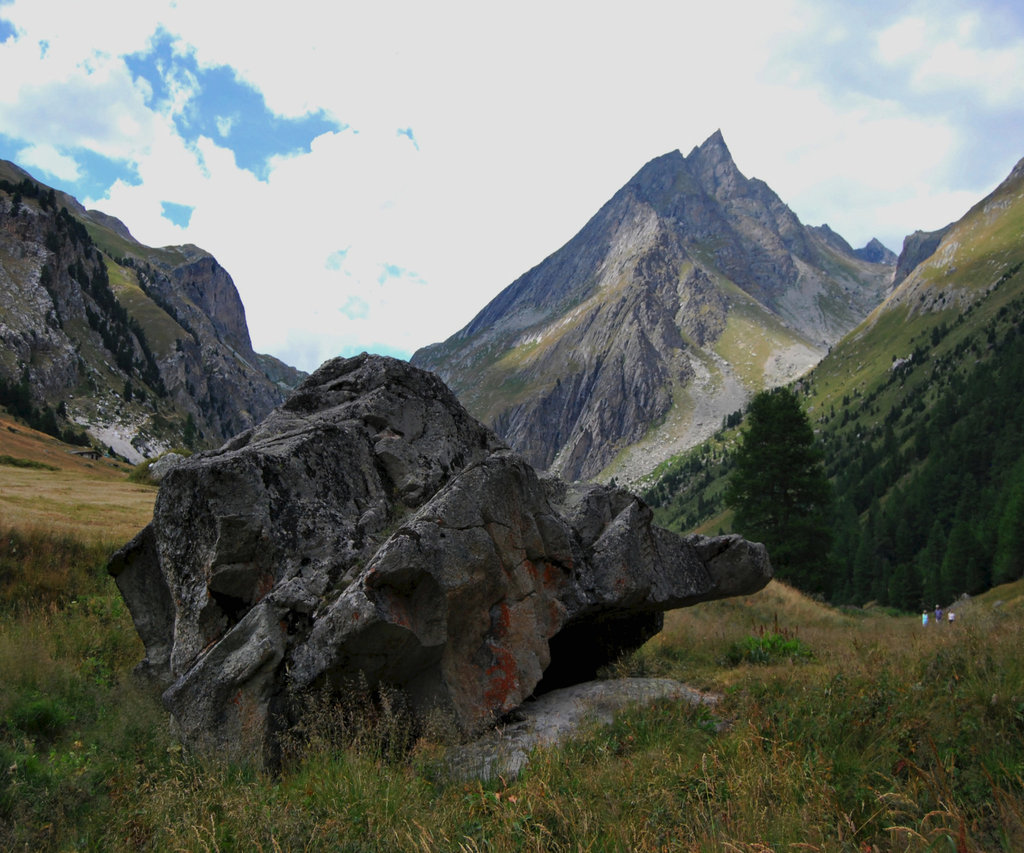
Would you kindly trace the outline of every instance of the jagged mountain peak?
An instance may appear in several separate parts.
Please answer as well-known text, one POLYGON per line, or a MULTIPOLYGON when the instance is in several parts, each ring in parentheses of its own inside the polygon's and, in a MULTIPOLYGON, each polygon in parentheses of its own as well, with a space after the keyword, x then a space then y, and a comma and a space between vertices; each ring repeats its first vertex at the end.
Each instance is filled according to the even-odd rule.
POLYGON ((678 207, 680 199, 689 194, 706 194, 721 199, 742 190, 749 183, 739 170, 719 130, 685 156, 678 149, 656 157, 643 166, 625 186, 623 192, 634 192, 665 215, 673 215, 672 207, 678 207))
POLYGON ((704 163, 714 164, 726 162, 732 163, 733 159, 722 132, 719 128, 703 142, 692 149, 687 159, 704 163))
POLYGON ((878 238, 872 238, 865 246, 854 251, 855 255, 864 260, 875 263, 880 263, 888 265, 895 266, 898 259, 896 254, 882 243, 878 238))
POLYGON ((666 441, 649 456, 650 468, 681 442, 697 443, 757 389, 793 377, 814 364, 831 343, 859 322, 880 300, 892 272, 857 258, 844 240, 838 248, 802 224, 765 182, 744 177, 735 163, 719 130, 685 157, 678 149, 648 161, 567 244, 511 284, 454 337, 414 353, 413 362, 439 373, 474 414, 493 427, 534 464, 576 479, 597 476, 618 454, 660 432, 666 441))
POLYGON ((826 222, 819 226, 811 228, 818 233, 826 243, 848 254, 853 254, 854 250, 848 241, 830 227, 826 222))
POLYGON ((687 163, 701 181, 705 191, 717 196, 723 191, 735 191, 737 182, 743 183, 747 180, 739 170, 719 129, 699 146, 695 147, 687 159, 687 163))

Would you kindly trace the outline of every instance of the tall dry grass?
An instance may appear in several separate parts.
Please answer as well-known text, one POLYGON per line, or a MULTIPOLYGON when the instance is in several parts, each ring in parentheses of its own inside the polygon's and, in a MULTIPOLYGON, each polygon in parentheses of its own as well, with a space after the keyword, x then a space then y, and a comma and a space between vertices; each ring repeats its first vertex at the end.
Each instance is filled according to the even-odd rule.
POLYGON ((588 728, 563 747, 536 751, 522 776, 485 783, 455 779, 447 772, 445 727, 416 728, 394 696, 388 705, 363 694, 344 702, 312 703, 298 741, 277 775, 184 752, 174 741, 158 699, 130 675, 143 653, 124 606, 102 568, 103 547, 41 535, 3 557, 22 561, 18 583, 4 586, 0 624, 0 848, 136 850, 662 851, 903 850, 1012 851, 1024 848, 1024 667, 1019 660, 1024 622, 1020 588, 1003 589, 963 607, 957 625, 924 630, 916 617, 872 612, 840 613, 775 582, 756 596, 708 604, 669 614, 664 632, 613 671, 670 676, 721 695, 714 711, 666 701, 620 714, 612 726, 588 728), (759 663, 729 664, 728 649, 773 637, 759 663))

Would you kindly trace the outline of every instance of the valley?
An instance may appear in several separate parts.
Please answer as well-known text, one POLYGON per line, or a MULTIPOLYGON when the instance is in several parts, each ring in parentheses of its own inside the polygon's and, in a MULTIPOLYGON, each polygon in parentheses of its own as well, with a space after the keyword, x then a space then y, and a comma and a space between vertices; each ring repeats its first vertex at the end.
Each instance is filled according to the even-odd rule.
MULTIPOLYGON (((730 514, 720 497, 743 422, 741 409, 758 386, 793 381, 825 452, 837 496, 836 549, 822 565, 830 593, 814 599, 777 579, 756 594, 670 611, 661 632, 599 677, 670 677, 716 697, 713 707, 697 707, 672 701, 621 711, 610 726, 587 726, 564 745, 536 751, 522 777, 486 781, 453 778, 447 756, 460 735, 442 720, 413 721, 394 693, 311 702, 297 748, 274 774, 242 761, 211 761, 181 748, 155 690, 132 672, 145 653, 127 606, 107 572, 109 555, 152 519, 155 487, 130 482, 131 465, 0 416, 0 848, 59 849, 1018 849, 1024 844, 1024 581, 1014 560, 1023 526, 1024 276, 1019 213, 1020 169, 936 242, 936 258, 919 263, 878 307, 828 347, 755 295, 682 257, 668 243, 626 260, 605 287, 535 327, 536 315, 523 310, 515 348, 502 352, 485 324, 469 329, 441 351, 471 377, 474 364, 487 369, 465 396, 500 411, 503 398, 524 405, 545 386, 550 406, 586 398, 629 401, 635 410, 659 414, 602 456, 596 474, 643 486, 660 524, 683 530, 729 528, 730 514), (572 352, 585 369, 593 342, 625 330, 615 375, 599 370, 539 380, 540 354, 572 352), (615 303, 640 268, 673 269, 694 290, 615 303), (918 608, 933 599, 956 608, 956 624, 923 628, 918 608), (626 356, 671 343, 675 355, 632 375, 626 356), (460 339, 486 340, 495 349, 458 353, 460 339), (598 339, 570 336, 609 319, 598 339), (543 330, 560 329, 575 350, 543 330)), ((164 436, 181 438, 203 409, 172 408, 145 379, 144 351, 125 373, 107 349, 107 363, 90 376, 117 377, 95 410, 105 411, 111 424, 154 407, 175 425, 164 436)), ((188 330, 142 291, 138 268, 102 255, 117 302, 147 321, 147 344, 159 356, 188 330)), ((23 405, 28 385, 16 369, 6 374, 8 400, 23 405)), ((599 409, 587 415, 591 429, 623 428, 623 420, 599 409)), ((569 470, 588 456, 565 444, 553 457, 569 470)), ((236 348, 237 363, 281 371, 236 348)), ((32 399, 58 418, 59 396, 32 399)))
MULTIPOLYGON (((859 847, 921 851, 938 849, 1017 850, 1024 842, 1021 718, 1024 672, 1018 651, 1024 638, 1024 580, 957 604, 957 625, 923 629, 918 614, 902 615, 882 607, 833 609, 775 580, 758 594, 671 612, 660 635, 603 675, 677 678, 719 698, 711 709, 667 701, 619 712, 611 726, 588 726, 560 747, 537 750, 520 779, 482 782, 449 777, 445 758, 454 734, 442 725, 416 731, 396 707, 383 715, 355 694, 345 703, 312 706, 304 728, 307 748, 275 774, 191 755, 174 740, 156 694, 132 673, 143 648, 104 564, 111 545, 95 544, 120 529, 127 517, 146 520, 146 504, 114 477, 72 461, 55 474, 72 495, 93 479, 107 483, 109 500, 91 510, 91 529, 78 528, 72 497, 51 518, 52 529, 29 529, 4 517, 0 538, 0 846, 9 849, 305 849, 310 845, 357 850, 513 849, 557 851, 616 848, 646 851, 732 848, 749 852, 795 845, 825 851, 859 847)), ((62 450, 32 436, 16 436, 21 459, 39 454, 49 465, 62 450)))
POLYGON ((82 455, 82 447, 68 445, 0 414, 0 525, 23 530, 36 530, 97 543, 119 543, 134 535, 151 517, 156 489, 129 482, 130 465, 108 458, 91 459, 82 455))

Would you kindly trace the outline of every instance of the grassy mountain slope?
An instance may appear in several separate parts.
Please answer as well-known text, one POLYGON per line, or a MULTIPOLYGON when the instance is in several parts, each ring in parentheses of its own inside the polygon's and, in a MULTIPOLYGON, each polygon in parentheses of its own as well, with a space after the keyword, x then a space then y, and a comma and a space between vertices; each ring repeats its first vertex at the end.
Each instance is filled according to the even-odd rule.
MULTIPOLYGON (((1013 530, 1024 521, 1019 513, 1024 443, 1024 254, 1024 168, 1019 164, 1003 184, 946 230, 933 255, 920 264, 861 326, 842 340, 800 385, 806 397, 806 411, 818 431, 838 499, 837 550, 821 569, 835 574, 831 587, 836 600, 861 601, 871 598, 913 609, 923 600, 947 601, 964 591, 975 592, 994 582, 1020 576, 1020 565, 1010 558, 1016 547, 1013 530)), ((665 524, 679 528, 730 524, 720 497, 736 432, 727 430, 696 452, 663 467, 647 494, 665 524)))
POLYGON ((92 545, 98 542, 121 543, 131 537, 150 520, 156 489, 127 481, 130 467, 111 458, 94 459, 81 455, 82 447, 69 445, 0 414, 0 524, 28 532, 39 531, 58 536, 68 536, 92 545))

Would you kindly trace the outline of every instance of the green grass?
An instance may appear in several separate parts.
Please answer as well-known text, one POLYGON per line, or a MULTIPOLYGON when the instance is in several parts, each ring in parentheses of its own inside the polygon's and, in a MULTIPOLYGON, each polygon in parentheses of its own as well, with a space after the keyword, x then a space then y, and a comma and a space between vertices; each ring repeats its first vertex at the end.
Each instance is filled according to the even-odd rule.
POLYGON ((520 778, 482 783, 451 778, 446 772, 444 726, 414 735, 397 700, 369 712, 359 703, 312 703, 299 750, 290 751, 278 775, 184 753, 172 738, 157 698, 130 674, 143 652, 119 595, 102 568, 106 548, 4 530, 3 566, 22 557, 21 582, 0 589, 0 849, 348 850, 709 851, 819 850, 1017 850, 1024 844, 1024 666, 1018 653, 1024 638, 1024 581, 963 604, 957 625, 923 630, 918 619, 869 610, 839 612, 775 582, 756 596, 711 603, 668 614, 664 631, 609 674, 667 675, 722 696, 714 711, 666 701, 620 714, 612 726, 588 728, 563 747, 538 751, 520 778), (765 649, 758 662, 729 654, 736 648, 765 649), (50 580, 32 585, 40 565, 48 565, 50 580))
POLYGON ((147 295, 139 285, 135 271, 129 268, 121 267, 108 257, 105 257, 111 287, 121 305, 139 322, 145 333, 147 340, 157 355, 165 356, 171 353, 177 340, 190 338, 188 333, 162 308, 147 295))
POLYGON ((720 278, 723 288, 732 301, 724 332, 715 342, 713 348, 717 354, 730 363, 748 388, 759 390, 764 386, 767 361, 774 353, 794 345, 806 345, 805 341, 770 314, 733 283, 720 278))
POLYGON ((5 454, 0 454, 0 465, 22 468, 51 471, 59 471, 60 469, 56 466, 41 462, 37 460, 26 459, 5 454))

